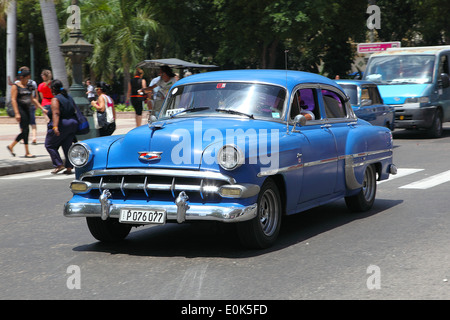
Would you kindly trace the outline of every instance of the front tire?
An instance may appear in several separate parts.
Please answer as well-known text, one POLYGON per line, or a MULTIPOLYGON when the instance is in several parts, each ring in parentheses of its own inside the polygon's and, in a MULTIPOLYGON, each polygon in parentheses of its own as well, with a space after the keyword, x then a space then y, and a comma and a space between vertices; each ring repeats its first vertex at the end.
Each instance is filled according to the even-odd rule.
POLYGON ((347 206, 351 211, 356 212, 362 212, 367 211, 371 209, 375 200, 377 184, 376 179, 376 170, 374 165, 369 165, 366 169, 364 173, 364 178, 361 189, 359 193, 353 196, 345 197, 345 201, 347 206))
POLYGON ((246 247, 253 249, 261 249, 269 247, 274 244, 278 236, 281 224, 282 210, 281 200, 276 183, 269 177, 264 183, 259 194, 257 202, 257 215, 254 219, 237 224, 237 230, 241 243, 246 247))
POLYGON ((442 113, 440 110, 437 110, 434 118, 432 127, 428 130, 428 135, 432 138, 438 138, 442 137, 443 132, 443 128, 442 113))
POLYGON ((87 217, 86 219, 89 230, 96 240, 107 242, 111 242, 123 240, 129 233, 133 225, 119 223, 118 219, 113 219, 103 220, 97 217, 87 217))

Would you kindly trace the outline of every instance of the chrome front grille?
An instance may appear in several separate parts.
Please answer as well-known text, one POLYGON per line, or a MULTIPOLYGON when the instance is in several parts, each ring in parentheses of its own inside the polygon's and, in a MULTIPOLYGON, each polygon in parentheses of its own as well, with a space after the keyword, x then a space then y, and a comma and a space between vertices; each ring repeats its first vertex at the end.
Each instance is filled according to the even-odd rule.
POLYGON ((184 191, 189 194, 193 195, 197 195, 202 199, 213 196, 218 195, 220 186, 236 183, 234 179, 217 172, 183 170, 133 169, 122 169, 118 170, 96 170, 87 172, 80 177, 80 180, 89 184, 90 191, 97 190, 100 194, 106 189, 124 197, 141 194, 150 199, 154 195, 176 198, 180 191, 184 191))

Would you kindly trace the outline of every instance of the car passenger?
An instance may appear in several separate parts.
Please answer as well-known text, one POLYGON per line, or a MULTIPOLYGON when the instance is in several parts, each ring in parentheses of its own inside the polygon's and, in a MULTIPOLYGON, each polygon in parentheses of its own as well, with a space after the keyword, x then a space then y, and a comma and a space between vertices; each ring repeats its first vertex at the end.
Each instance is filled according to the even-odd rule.
POLYGON ((296 98, 294 98, 291 114, 292 118, 296 118, 294 117, 299 114, 304 115, 307 120, 315 120, 315 116, 313 112, 307 109, 309 108, 304 102, 301 98, 301 96, 300 91, 296 91, 296 98))

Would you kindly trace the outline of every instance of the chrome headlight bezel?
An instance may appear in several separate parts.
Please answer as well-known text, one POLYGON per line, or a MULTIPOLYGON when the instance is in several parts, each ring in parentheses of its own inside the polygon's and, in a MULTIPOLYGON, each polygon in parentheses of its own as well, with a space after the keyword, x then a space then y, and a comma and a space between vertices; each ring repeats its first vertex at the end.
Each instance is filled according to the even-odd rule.
POLYGON ((227 144, 220 148, 217 154, 217 160, 220 167, 227 171, 231 171, 236 169, 240 167, 244 162, 244 155, 242 151, 238 147, 234 145, 227 144))
POLYGON ((71 146, 68 153, 68 157, 71 164, 75 167, 79 168, 84 166, 90 162, 92 158, 92 152, 90 146, 85 143, 81 142, 77 142, 71 146))

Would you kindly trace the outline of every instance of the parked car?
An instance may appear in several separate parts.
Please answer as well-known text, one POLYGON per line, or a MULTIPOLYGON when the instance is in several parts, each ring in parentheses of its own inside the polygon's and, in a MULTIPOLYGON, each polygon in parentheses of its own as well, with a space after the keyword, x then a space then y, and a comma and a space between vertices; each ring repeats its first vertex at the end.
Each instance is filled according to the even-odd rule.
POLYGON ((357 117, 367 121, 374 125, 383 126, 389 128, 392 132, 395 127, 395 108, 384 103, 377 86, 374 82, 359 80, 335 80, 344 90, 347 95, 350 99, 351 104, 357 117))
POLYGON ((134 129, 124 135, 95 138, 75 143, 69 151, 69 159, 76 168, 76 179, 71 183, 72 199, 65 204, 64 215, 68 217, 86 217, 89 230, 95 238, 101 241, 121 240, 129 234, 131 227, 140 225, 208 221, 235 223, 240 239, 245 246, 265 249, 276 241, 283 216, 297 213, 343 198, 351 211, 365 211, 371 209, 376 197, 376 181, 388 179, 396 170, 393 160, 393 142, 390 130, 370 124, 356 117, 344 93, 334 81, 318 75, 296 71, 272 70, 235 70, 200 73, 177 81, 169 91, 158 117, 152 116, 148 124, 134 129), (314 116, 314 120, 306 121, 305 111, 314 116))

